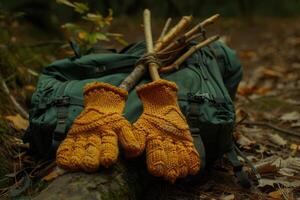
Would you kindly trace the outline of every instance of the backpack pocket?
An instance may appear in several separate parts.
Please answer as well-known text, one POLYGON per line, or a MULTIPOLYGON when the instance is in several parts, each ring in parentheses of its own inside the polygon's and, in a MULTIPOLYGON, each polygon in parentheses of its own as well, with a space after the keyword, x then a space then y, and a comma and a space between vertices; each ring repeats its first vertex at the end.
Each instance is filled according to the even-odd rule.
POLYGON ((183 113, 186 117, 188 123, 192 134, 200 134, 203 143, 205 148, 207 165, 209 164, 221 156, 232 148, 232 131, 235 119, 233 106, 227 102, 217 102, 212 99, 208 99, 207 94, 199 94, 187 93, 186 98, 179 98, 179 103, 183 113))

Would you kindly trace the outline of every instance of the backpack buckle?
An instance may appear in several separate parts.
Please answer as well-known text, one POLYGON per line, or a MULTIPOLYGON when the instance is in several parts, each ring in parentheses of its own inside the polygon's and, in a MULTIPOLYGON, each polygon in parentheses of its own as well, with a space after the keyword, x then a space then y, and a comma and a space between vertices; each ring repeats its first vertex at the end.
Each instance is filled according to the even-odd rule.
POLYGON ((70 104, 70 97, 68 96, 62 96, 60 97, 59 97, 53 100, 52 104, 56 106, 65 106, 70 104))
POLYGON ((188 101, 196 102, 203 103, 205 99, 202 95, 198 95, 194 93, 189 92, 188 94, 187 92, 187 97, 188 101))

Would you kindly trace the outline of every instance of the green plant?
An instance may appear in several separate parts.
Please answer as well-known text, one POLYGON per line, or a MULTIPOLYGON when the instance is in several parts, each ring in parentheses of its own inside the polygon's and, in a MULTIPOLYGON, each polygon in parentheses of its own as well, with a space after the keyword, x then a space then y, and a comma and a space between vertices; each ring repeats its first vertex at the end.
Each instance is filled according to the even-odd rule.
POLYGON ((59 4, 63 4, 69 7, 73 8, 74 11, 79 14, 82 21, 84 21, 83 25, 79 23, 67 23, 61 26, 66 32, 69 38, 71 38, 75 40, 83 50, 88 50, 96 44, 100 42, 106 41, 110 41, 111 38, 123 45, 127 45, 127 42, 123 38, 122 34, 116 33, 111 33, 107 31, 112 22, 113 18, 113 13, 111 9, 109 9, 109 13, 106 17, 99 13, 91 13, 90 10, 89 5, 85 3, 76 2, 72 2, 68 0, 55 0, 59 4))

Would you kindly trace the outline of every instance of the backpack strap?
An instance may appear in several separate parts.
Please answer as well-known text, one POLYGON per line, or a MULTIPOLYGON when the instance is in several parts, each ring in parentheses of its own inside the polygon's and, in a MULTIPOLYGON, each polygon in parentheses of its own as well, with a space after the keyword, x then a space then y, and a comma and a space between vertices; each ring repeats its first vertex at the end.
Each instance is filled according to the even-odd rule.
POLYGON ((76 58, 80 58, 81 57, 81 53, 79 45, 74 41, 76 40, 70 40, 69 42, 70 46, 72 49, 76 58))
POLYGON ((63 96, 56 99, 55 98, 54 105, 56 106, 57 112, 57 124, 55 129, 53 133, 53 140, 58 141, 60 141, 64 139, 65 137, 66 124, 66 120, 68 116, 68 108, 70 104, 70 97, 66 96, 63 96))
MULTIPOLYGON (((50 155, 54 154, 62 140, 66 137, 66 132, 65 134, 67 123, 68 114, 68 110, 70 103, 70 97, 68 96, 62 95, 53 100, 52 105, 54 105, 56 107, 57 113, 57 123, 55 128, 53 132, 52 139, 52 143, 50 151, 50 155)), ((67 82, 61 87, 60 92, 60 94, 64 94, 64 92, 68 84, 68 82, 67 82)))
POLYGON ((186 117, 189 125, 190 131, 194 141, 194 144, 200 156, 201 162, 201 169, 204 169, 206 165, 206 155, 204 145, 200 134, 199 123, 199 118, 201 114, 200 111, 199 103, 198 103, 191 99, 191 93, 188 93, 186 99, 188 100, 189 106, 189 107, 186 113, 186 117))
POLYGON ((243 170, 243 166, 239 160, 238 159, 236 151, 233 147, 229 152, 226 153, 226 155, 231 164, 232 165, 235 176, 237 179, 240 185, 245 188, 250 188, 252 184, 251 183, 250 179, 248 177, 247 173, 243 170))

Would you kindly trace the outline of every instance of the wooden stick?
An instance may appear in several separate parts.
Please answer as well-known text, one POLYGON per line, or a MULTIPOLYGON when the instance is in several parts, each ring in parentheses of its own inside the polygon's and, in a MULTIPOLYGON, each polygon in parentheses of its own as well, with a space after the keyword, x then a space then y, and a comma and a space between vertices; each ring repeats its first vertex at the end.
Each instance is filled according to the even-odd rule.
MULTIPOLYGON (((146 9, 144 11, 144 17, 143 15, 144 23, 144 30, 146 43, 147 49, 147 51, 149 54, 154 53, 153 43, 151 27, 151 15, 150 10, 146 9)), ((157 65, 158 64, 153 62, 149 63, 149 67, 148 65, 150 75, 153 81, 161 79, 160 78, 158 71, 159 66, 157 65)))
POLYGON ((179 23, 170 30, 164 37, 157 41, 155 46, 154 51, 157 52, 164 48, 165 47, 175 38, 184 30, 190 25, 192 18, 192 16, 184 16, 179 22, 179 23))
POLYGON ((300 132, 297 132, 290 130, 282 128, 281 128, 270 123, 264 122, 257 122, 249 121, 245 121, 240 124, 245 125, 247 125, 262 126, 270 128, 282 133, 295 136, 298 137, 300 137, 300 132))
POLYGON ((170 50, 176 49, 180 46, 196 38, 194 37, 198 37, 199 34, 201 35, 201 33, 197 33, 199 31, 208 25, 214 23, 219 16, 219 14, 216 14, 206 19, 195 26, 181 37, 172 43, 167 46, 163 49, 162 48, 161 52, 171 51, 170 50))
POLYGON ((20 113, 20 115, 26 119, 29 119, 29 115, 27 111, 20 105, 14 97, 14 96, 11 95, 10 91, 1 75, 0 74, 0 79, 2 87, 4 91, 8 96, 18 112, 20 113))
POLYGON ((219 36, 213 36, 203 41, 198 44, 193 46, 186 52, 173 63, 171 65, 164 67, 160 69, 160 72, 164 73, 174 71, 172 70, 177 70, 182 63, 189 57, 199 49, 219 39, 219 36))
POLYGON ((140 64, 138 64, 134 69, 122 82, 119 86, 119 88, 125 89, 126 91, 130 91, 137 83, 145 73, 147 70, 147 69, 144 65, 140 64))
POLYGON ((197 39, 197 38, 202 36, 202 34, 200 33, 198 33, 194 35, 187 40, 185 41, 187 42, 180 44, 182 45, 175 46, 177 47, 169 50, 170 51, 166 51, 158 52, 157 54, 158 58, 164 63, 169 63, 169 64, 175 61, 176 60, 171 60, 177 57, 181 52, 189 43, 191 41, 197 39))
POLYGON ((168 18, 167 21, 166 21, 161 33, 161 34, 158 40, 162 39, 166 34, 168 29, 169 29, 170 23, 171 25, 172 18, 168 18))
MULTIPOLYGON (((133 71, 125 78, 119 86, 119 87, 124 89, 128 91, 130 91, 136 84, 141 78, 147 70, 147 67, 143 65, 137 65, 133 71)), ((170 32, 174 32, 171 34, 175 34, 171 37, 173 38, 177 37, 189 24, 191 20, 191 17, 183 17, 178 23, 178 24, 173 27, 165 36, 164 34, 164 38, 169 37, 170 39, 170 32)), ((161 39, 160 44, 161 42, 160 46, 168 46, 171 41, 172 43, 172 41, 168 39, 161 39)), ((155 50, 160 48, 162 47, 157 48, 158 44, 156 44, 154 49, 156 53, 157 51, 155 50)))
MULTIPOLYGON (((157 42, 153 50, 157 53, 161 53, 162 48, 169 46, 173 39, 179 36, 188 26, 191 22, 192 17, 190 16, 185 16, 179 21, 177 25, 176 25, 158 41, 157 42)), ((140 65, 139 65, 135 67, 135 68, 122 82, 119 86, 119 87, 129 91, 132 89, 141 78, 146 71, 146 66, 140 65)), ((206 26, 210 20, 204 20, 207 22, 203 22, 202 26, 206 26)), ((183 48, 178 48, 181 49, 183 48)))
POLYGON ((201 22, 194 27, 190 30, 184 35, 185 38, 189 38, 191 36, 195 34, 199 31, 206 26, 211 24, 215 22, 217 18, 219 18, 220 15, 218 14, 216 14, 208 18, 202 22, 201 22))

